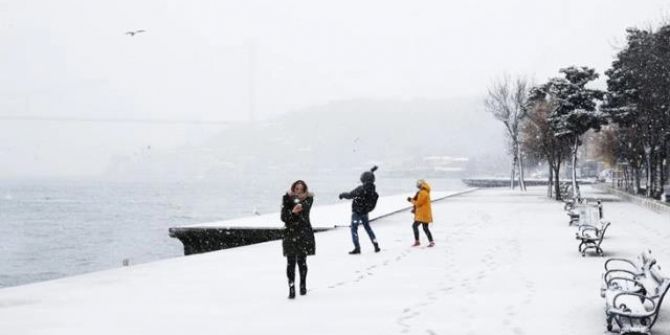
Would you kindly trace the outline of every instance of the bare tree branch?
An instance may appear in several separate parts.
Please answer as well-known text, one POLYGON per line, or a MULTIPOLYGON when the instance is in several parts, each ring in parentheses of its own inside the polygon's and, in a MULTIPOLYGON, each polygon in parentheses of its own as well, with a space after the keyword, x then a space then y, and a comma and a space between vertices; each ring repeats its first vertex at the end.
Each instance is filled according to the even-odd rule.
MULTIPOLYGON (((512 179, 514 179, 514 175, 515 167, 518 166, 519 176, 519 184, 522 190, 525 190, 525 184, 523 178, 523 157, 521 153, 519 133, 521 122, 528 115, 527 104, 529 95, 528 86, 528 81, 522 77, 518 77, 513 79, 508 75, 505 75, 493 81, 487 92, 484 102, 485 109, 504 125, 510 142, 510 152, 513 156, 512 179)), ((514 188, 514 182, 511 180, 511 187, 514 188)))

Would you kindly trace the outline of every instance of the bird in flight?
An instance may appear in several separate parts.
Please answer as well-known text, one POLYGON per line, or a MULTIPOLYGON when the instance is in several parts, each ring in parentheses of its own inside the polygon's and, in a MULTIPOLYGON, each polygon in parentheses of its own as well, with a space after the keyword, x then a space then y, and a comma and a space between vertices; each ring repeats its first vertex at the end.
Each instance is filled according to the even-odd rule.
POLYGON ((139 29, 141 30, 129 31, 124 34, 130 35, 132 37, 136 35, 137 34, 145 32, 145 30, 139 29))

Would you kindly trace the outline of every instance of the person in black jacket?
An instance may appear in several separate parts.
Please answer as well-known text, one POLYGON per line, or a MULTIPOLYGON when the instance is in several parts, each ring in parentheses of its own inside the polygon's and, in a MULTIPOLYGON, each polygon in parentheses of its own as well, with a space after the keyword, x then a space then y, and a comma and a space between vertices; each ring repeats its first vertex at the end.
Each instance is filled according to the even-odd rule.
POLYGON ((304 181, 298 180, 292 184, 291 190, 284 195, 282 201, 281 219, 285 224, 285 231, 282 244, 284 257, 285 255, 287 259, 287 274, 289 285, 289 299, 295 299, 295 269, 297 263, 300 275, 300 295, 307 294, 306 283, 307 269, 306 256, 315 254, 315 239, 309 216, 314 199, 314 195, 308 191, 308 187, 304 181))
POLYGON ((339 195, 339 199, 353 199, 352 206, 351 232, 354 248, 349 254, 361 254, 358 234, 358 226, 362 224, 373 244, 375 252, 379 252, 380 248, 373 231, 369 224, 368 213, 374 205, 372 202, 376 202, 376 188, 374 184, 375 180, 374 171, 378 168, 375 166, 370 171, 366 171, 361 175, 360 180, 363 183, 350 192, 344 192, 339 195))

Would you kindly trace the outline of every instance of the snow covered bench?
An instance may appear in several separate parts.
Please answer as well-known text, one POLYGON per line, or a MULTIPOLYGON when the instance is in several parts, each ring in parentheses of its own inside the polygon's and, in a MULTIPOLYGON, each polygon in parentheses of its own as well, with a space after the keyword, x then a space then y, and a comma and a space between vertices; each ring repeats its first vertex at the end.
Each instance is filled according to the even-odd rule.
POLYGON ((570 202, 566 202, 564 209, 566 210, 567 214, 570 218, 569 225, 577 224, 577 231, 575 235, 576 239, 580 241, 578 250, 584 257, 588 249, 594 249, 598 254, 603 255, 603 251, 600 247, 606 231, 611 223, 603 220, 603 210, 601 201, 599 200, 594 204, 582 199, 574 199, 570 202))
POLYGON ((656 260, 651 254, 651 250, 646 250, 632 260, 621 258, 609 258, 604 264, 605 271, 602 276, 601 289, 601 295, 604 299, 607 290, 614 290, 625 291, 635 293, 639 293, 643 291, 633 282, 625 280, 611 280, 614 278, 626 278, 634 281, 639 279, 648 274, 652 266, 656 265, 656 260), (612 286, 608 286, 611 281, 612 286))
POLYGON ((563 183, 559 184, 559 190, 560 194, 563 199, 568 198, 572 198, 574 194, 573 195, 572 188, 572 184, 570 183, 563 183))
POLYGON ((602 203, 598 200, 596 204, 590 204, 586 202, 578 206, 575 210, 577 213, 577 230, 576 235, 578 239, 582 240, 586 237, 592 239, 598 236, 602 236, 601 232, 610 224, 603 219, 602 203))
POLYGON ((617 324, 618 328, 620 334, 650 334, 651 330, 657 319, 664 298, 670 287, 670 279, 662 274, 658 266, 652 266, 646 274, 637 280, 623 277, 614 277, 609 279, 608 284, 609 289, 605 292, 606 305, 605 310, 607 321, 607 327, 608 331, 612 331, 613 327, 613 322, 617 324), (626 282, 629 286, 628 290, 616 289, 616 282, 626 282), (629 291, 632 286, 640 292, 633 292, 629 291))
POLYGON ((566 214, 570 217, 569 225, 577 224, 578 226, 587 225, 595 226, 603 217, 602 201, 598 200, 595 204, 587 202, 587 200, 578 199, 573 201, 570 203, 566 203, 566 214))
POLYGON ((579 218, 579 213, 576 207, 582 203, 582 199, 578 198, 572 198, 568 200, 564 200, 564 209, 570 220, 569 221, 569 225, 572 225, 578 222, 579 218))
POLYGON ((587 250, 594 249, 596 253, 602 256, 605 254, 600 246, 604 238, 606 230, 610 226, 610 222, 603 222, 601 226, 599 227, 587 225, 580 226, 578 231, 576 234, 576 239, 581 241, 579 245, 578 250, 584 258, 587 250))
POLYGON ((573 209, 578 201, 578 199, 570 199, 568 200, 564 200, 564 210, 567 212, 573 209))

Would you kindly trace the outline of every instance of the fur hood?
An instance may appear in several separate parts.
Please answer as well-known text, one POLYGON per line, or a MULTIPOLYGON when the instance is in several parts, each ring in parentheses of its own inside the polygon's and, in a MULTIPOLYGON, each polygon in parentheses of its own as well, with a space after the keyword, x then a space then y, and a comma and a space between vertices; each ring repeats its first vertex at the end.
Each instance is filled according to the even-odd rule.
MULTIPOLYGON (((297 197, 297 195, 291 191, 288 191, 286 194, 287 197, 297 197)), ((309 198, 309 197, 314 198, 314 193, 310 192, 307 192, 304 199, 309 198)))
POLYGON ((432 191, 430 186, 425 180, 421 179, 420 178, 417 182, 418 185, 420 185, 420 189, 426 190, 428 192, 432 191))

